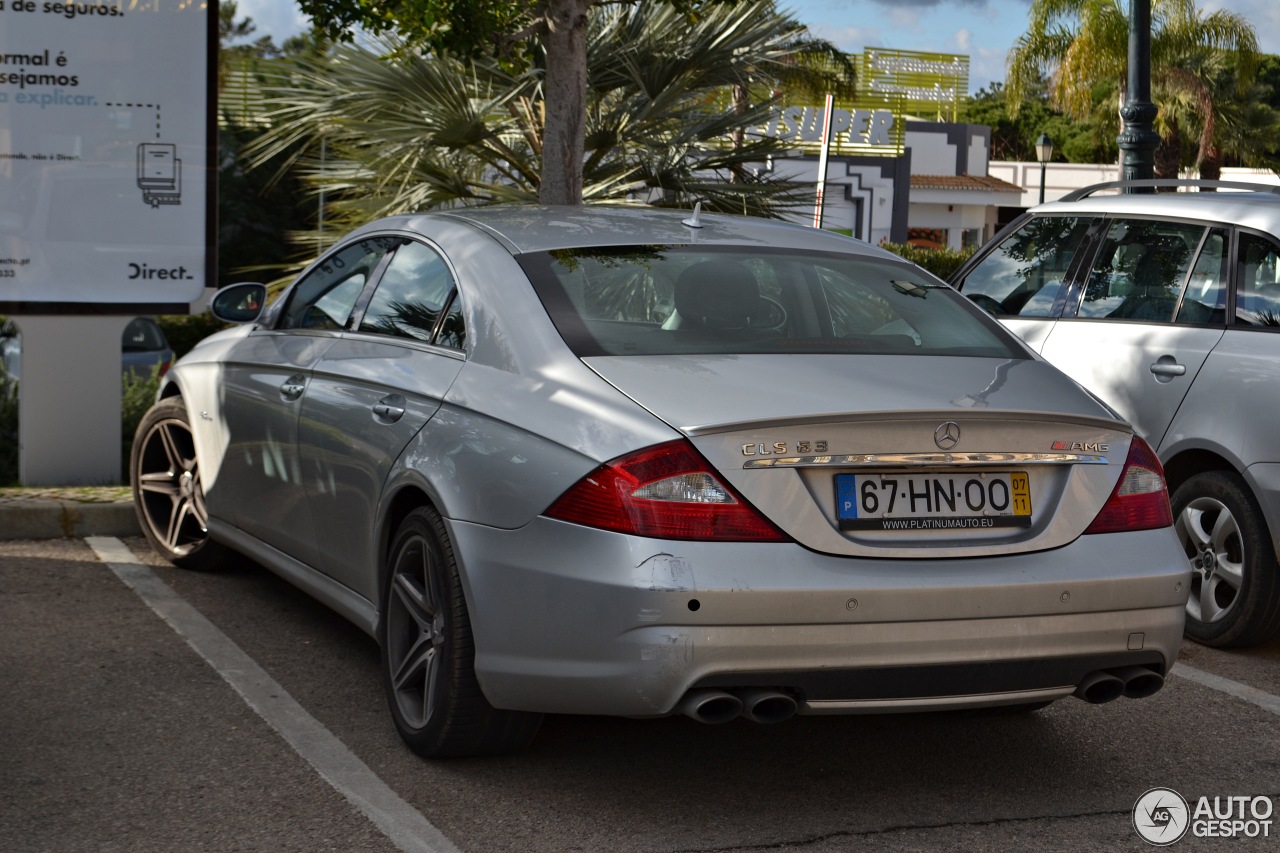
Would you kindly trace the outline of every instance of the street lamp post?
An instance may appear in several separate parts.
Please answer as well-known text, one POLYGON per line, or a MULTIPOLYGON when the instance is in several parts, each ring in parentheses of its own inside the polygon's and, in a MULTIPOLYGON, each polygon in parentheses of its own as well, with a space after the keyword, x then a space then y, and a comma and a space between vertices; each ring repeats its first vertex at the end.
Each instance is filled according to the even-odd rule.
POLYGON ((1043 204, 1045 200, 1046 178, 1046 171, 1047 163, 1051 160, 1054 145, 1052 139, 1043 131, 1035 143, 1037 159, 1041 166, 1040 173, 1039 204, 1043 204))
MULTIPOLYGON (((1151 0, 1131 0, 1130 5, 1127 99, 1121 109, 1122 130, 1116 141, 1121 152, 1121 180, 1149 179, 1154 177, 1155 150, 1161 139, 1153 128, 1158 109, 1150 100, 1151 28, 1151 0)), ((1148 188, 1128 190, 1150 192, 1148 188)))

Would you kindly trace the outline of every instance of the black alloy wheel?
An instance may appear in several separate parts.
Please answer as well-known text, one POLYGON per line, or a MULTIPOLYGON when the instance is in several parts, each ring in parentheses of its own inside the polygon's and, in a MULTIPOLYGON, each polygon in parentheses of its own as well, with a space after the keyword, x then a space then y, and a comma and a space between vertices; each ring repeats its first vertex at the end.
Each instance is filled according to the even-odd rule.
POLYGON ((494 709, 483 696, 474 672, 474 649, 468 610, 449 538, 439 515, 425 506, 411 511, 399 526, 391 546, 379 633, 384 683, 393 720, 400 735, 415 753, 430 758, 494 754, 520 749, 530 743, 541 722, 541 714, 494 709))

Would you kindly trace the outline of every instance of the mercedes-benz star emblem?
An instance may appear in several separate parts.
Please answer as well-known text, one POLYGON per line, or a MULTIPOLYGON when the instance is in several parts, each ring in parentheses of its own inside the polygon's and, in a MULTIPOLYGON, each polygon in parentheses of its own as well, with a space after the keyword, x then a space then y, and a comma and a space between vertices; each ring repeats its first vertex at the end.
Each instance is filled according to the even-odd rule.
POLYGON ((952 450, 958 443, 960 438, 961 432, 960 426, 954 421, 949 421, 941 424, 935 431, 934 436, 935 443, 941 450, 952 450))

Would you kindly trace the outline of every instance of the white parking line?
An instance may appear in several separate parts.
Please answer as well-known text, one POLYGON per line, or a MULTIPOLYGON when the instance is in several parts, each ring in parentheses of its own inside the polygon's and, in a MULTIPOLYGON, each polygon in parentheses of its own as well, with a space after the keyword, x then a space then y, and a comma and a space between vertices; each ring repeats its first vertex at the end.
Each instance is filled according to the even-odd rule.
POLYGON ((1274 714, 1280 715, 1280 697, 1239 682, 1209 673, 1187 665, 1179 661, 1171 670, 1172 674, 1201 685, 1227 694, 1257 706, 1274 714))
POLYGON ((395 793, 327 729, 315 719, 240 648, 136 558, 120 540, 108 537, 85 537, 85 541, 103 562, 230 684, 246 703, 285 739, 287 743, 317 771, 321 777, 373 822, 399 849, 408 853, 460 853, 459 849, 412 806, 395 793))

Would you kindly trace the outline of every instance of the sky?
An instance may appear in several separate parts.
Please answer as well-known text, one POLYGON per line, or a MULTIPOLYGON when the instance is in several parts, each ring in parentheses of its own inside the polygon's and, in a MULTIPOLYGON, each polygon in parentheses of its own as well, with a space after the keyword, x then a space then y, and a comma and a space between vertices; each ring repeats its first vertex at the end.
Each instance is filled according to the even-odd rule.
MULTIPOLYGON (((1026 30, 1029 0, 780 0, 779 7, 791 11, 815 36, 826 39, 849 53, 860 53, 867 47, 963 54, 970 56, 970 93, 1005 79, 1005 59, 1018 37, 1026 30)), ((1205 13, 1223 8, 1241 15, 1253 25, 1262 51, 1280 55, 1280 2, 1276 0, 1199 0, 1198 6, 1205 13)), ((239 17, 251 17, 258 28, 257 34, 271 34, 277 42, 304 29, 308 22, 291 0, 237 0, 239 17)))

